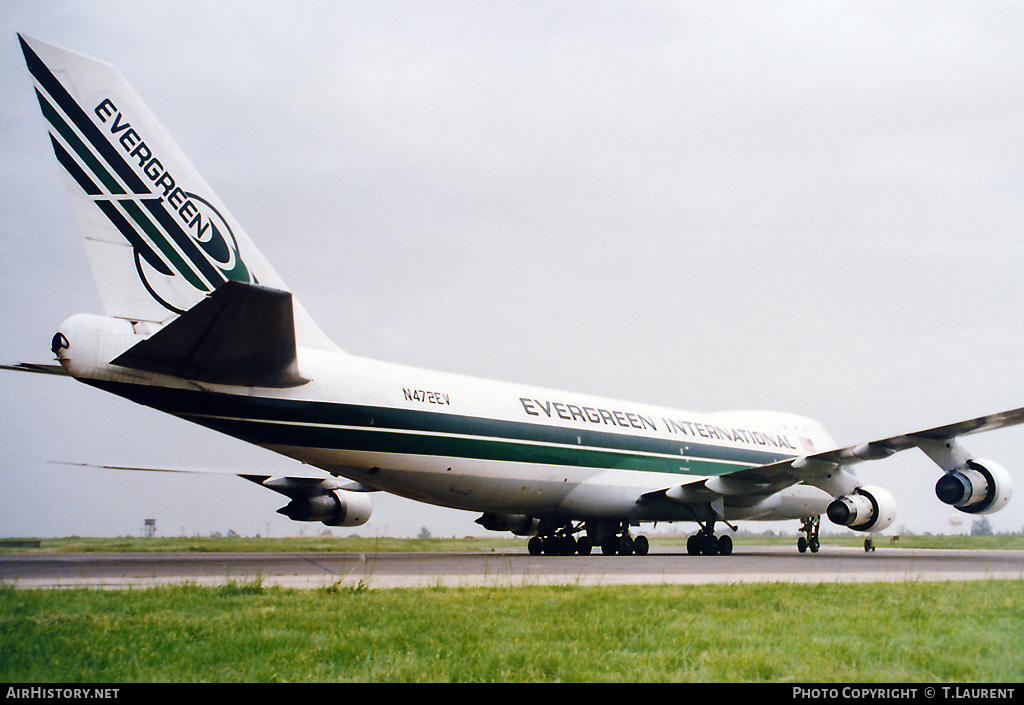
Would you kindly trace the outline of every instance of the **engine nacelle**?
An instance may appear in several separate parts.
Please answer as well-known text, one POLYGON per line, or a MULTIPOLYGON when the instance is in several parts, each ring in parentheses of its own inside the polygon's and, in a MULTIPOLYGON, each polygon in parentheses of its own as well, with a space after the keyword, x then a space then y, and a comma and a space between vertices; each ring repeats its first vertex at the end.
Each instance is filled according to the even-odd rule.
POLYGON ((876 532, 886 529, 894 522, 897 510, 896 501, 890 492, 884 488, 872 486, 865 486, 856 489, 848 495, 837 498, 828 505, 827 516, 834 523, 848 527, 854 530, 876 532))
POLYGON ((540 522, 535 518, 525 515, 517 514, 513 515, 493 513, 485 513, 475 521, 487 530, 496 531, 509 531, 516 535, 525 536, 530 536, 538 533, 540 522))
POLYGON ((321 495, 295 498, 286 506, 277 511, 292 520, 310 522, 319 521, 328 526, 359 526, 367 522, 372 512, 372 501, 366 494, 341 490, 334 490, 321 495))
POLYGON ((969 460, 965 466, 945 473, 938 481, 935 488, 936 494, 941 501, 954 507, 960 511, 971 514, 982 514, 993 513, 1005 507, 1012 495, 1012 480, 1008 472, 999 464, 986 460, 969 460))

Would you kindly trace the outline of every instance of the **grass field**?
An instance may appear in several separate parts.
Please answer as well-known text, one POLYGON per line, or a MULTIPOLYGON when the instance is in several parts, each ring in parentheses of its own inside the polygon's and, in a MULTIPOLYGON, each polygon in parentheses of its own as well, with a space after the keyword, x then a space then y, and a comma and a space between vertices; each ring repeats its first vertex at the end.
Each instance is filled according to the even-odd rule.
MULTIPOLYGON (((370 590, 350 586, 298 591, 249 583, 212 587, 183 586, 125 590, 22 590, 0 586, 0 682, 384 682, 552 681, 573 682, 1022 682, 1024 672, 1024 580, 939 583, 670 585, 655 586, 446 588, 370 590)), ((483 540, 308 539, 46 539, 39 550, 368 550, 367 541, 377 550, 488 550, 522 541, 483 540)), ((924 537, 973 548, 1015 548, 1020 537, 924 537)))
POLYGON ((375 590, 347 589, 287 590, 253 583, 210 588, 187 586, 120 591, 0 589, 0 682, 280 682, 313 681, 436 682, 440 681, 687 682, 1020 682, 1024 676, 1024 581, 983 581, 963 583, 831 584, 777 584, 702 586, 457 588, 375 590))

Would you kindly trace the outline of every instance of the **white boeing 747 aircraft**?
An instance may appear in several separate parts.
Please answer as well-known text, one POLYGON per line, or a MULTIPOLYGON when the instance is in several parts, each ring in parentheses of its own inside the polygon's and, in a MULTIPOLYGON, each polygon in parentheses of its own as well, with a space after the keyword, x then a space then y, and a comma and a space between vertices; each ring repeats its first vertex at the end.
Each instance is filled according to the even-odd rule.
POLYGON ((917 447, 942 469, 935 490, 939 500, 969 514, 992 513, 1005 507, 1011 496, 1011 477, 999 464, 975 458, 959 441, 959 437, 1023 422, 1024 408, 839 448, 818 423, 800 416, 772 412, 697 413, 428 371, 355 357, 338 347, 319 328, 120 73, 105 63, 32 39, 19 37, 57 161, 64 172, 105 313, 80 313, 62 322, 51 343, 59 365, 11 365, 8 369, 65 374, 94 387, 258 445, 325 471, 323 477, 240 475, 288 498, 280 512, 292 519, 345 527, 363 524, 371 517, 371 492, 384 491, 436 505, 479 512, 482 527, 527 536, 533 554, 648 553, 648 539, 630 531, 645 522, 696 522, 700 528, 688 542, 689 553, 730 554, 730 536, 716 537, 715 526, 742 520, 801 520, 800 550, 818 551, 819 516, 858 531, 879 532, 895 521, 895 501, 885 488, 861 485, 850 466, 917 447))

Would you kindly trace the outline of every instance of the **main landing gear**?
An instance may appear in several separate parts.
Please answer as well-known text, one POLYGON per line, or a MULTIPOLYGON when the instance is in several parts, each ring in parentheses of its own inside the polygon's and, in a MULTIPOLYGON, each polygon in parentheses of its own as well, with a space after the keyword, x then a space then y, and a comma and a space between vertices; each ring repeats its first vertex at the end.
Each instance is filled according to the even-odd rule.
POLYGON ((633 537, 629 535, 628 524, 624 523, 618 526, 604 527, 589 527, 586 535, 577 538, 573 535, 584 530, 583 524, 563 526, 546 535, 533 536, 528 543, 528 550, 531 556, 547 555, 552 556, 590 555, 595 547, 596 541, 603 555, 647 555, 649 551, 649 541, 646 536, 640 535, 633 537))
POLYGON ((687 539, 687 554, 692 555, 700 555, 711 556, 720 555, 729 556, 733 551, 733 542, 730 536, 726 535, 716 537, 714 533, 714 520, 701 525, 701 530, 687 539))
POLYGON ((798 549, 800 553, 805 553, 808 549, 813 553, 817 553, 820 547, 818 535, 820 526, 820 516, 808 517, 802 520, 801 530, 807 535, 799 537, 797 544, 798 549))
POLYGON ((632 555, 643 556, 648 554, 649 550, 649 541, 645 535, 639 535, 634 538, 630 536, 628 531, 618 535, 607 538, 602 542, 601 549, 603 555, 632 555))
POLYGON ((569 533, 559 533, 546 536, 533 536, 528 543, 528 550, 531 556, 547 555, 552 556, 569 556, 577 554, 582 555, 589 555, 593 548, 586 536, 577 539, 569 533))

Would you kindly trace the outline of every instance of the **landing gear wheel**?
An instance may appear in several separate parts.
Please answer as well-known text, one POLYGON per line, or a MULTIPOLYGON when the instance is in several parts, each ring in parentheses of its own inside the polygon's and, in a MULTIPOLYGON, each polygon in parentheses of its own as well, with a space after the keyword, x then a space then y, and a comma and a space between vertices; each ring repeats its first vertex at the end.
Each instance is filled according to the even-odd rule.
POLYGON ((725 556, 731 555, 733 550, 733 542, 730 536, 724 535, 718 538, 718 554, 725 556))
POLYGON ((601 550, 603 555, 620 555, 624 556, 635 555, 646 555, 649 545, 645 536, 638 537, 635 540, 627 534, 608 536, 601 544, 601 550))
POLYGON ((799 553, 805 553, 809 548, 812 553, 817 553, 820 547, 820 543, 818 538, 820 526, 820 516, 803 518, 800 530, 806 534, 798 539, 797 545, 799 553))
POLYGON ((731 555, 733 550, 733 542, 730 536, 726 535, 717 538, 714 533, 714 520, 701 525, 701 530, 687 539, 687 554, 692 555, 703 555, 707 556, 722 555, 731 555))
POLYGON ((687 551, 688 555, 700 555, 700 545, 699 536, 695 534, 688 537, 687 542, 687 551))
POLYGON ((719 544, 717 538, 712 534, 701 536, 701 554, 707 556, 714 556, 719 554, 719 544))
POLYGON ((865 552, 871 552, 875 550, 872 539, 870 537, 865 539, 864 544, 864 548, 865 552))
POLYGON ((531 556, 545 555, 550 556, 571 556, 576 554, 587 555, 591 552, 593 544, 589 538, 582 536, 578 539, 573 535, 582 530, 582 525, 575 525, 570 523, 552 529, 549 533, 532 537, 528 542, 528 550, 531 556))
POLYGON ((633 554, 639 556, 646 556, 649 551, 649 541, 645 535, 639 535, 633 541, 633 554))
POLYGON ((633 540, 627 533, 618 537, 618 555, 628 556, 633 554, 634 546, 633 540))

